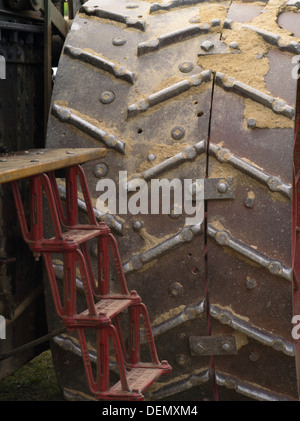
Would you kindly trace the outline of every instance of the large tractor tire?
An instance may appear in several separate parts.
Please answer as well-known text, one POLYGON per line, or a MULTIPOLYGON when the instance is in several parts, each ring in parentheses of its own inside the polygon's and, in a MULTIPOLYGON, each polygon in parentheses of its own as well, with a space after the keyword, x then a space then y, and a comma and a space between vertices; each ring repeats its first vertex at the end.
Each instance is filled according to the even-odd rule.
MULTIPOLYGON (((294 57, 300 54, 300 13, 298 1, 272 0, 259 2, 176 0, 164 2, 112 0, 90 0, 81 6, 67 36, 56 76, 48 125, 47 147, 89 147, 102 146, 107 149, 107 156, 99 162, 84 165, 97 216, 109 226, 117 241, 129 290, 137 290, 148 309, 159 358, 168 360, 173 369, 172 373, 162 378, 149 389, 145 399, 191 401, 218 400, 298 400, 297 381, 291 319, 293 315, 292 224, 293 151, 297 81, 294 57), (187 213, 171 207, 169 213, 151 214, 150 205, 147 212, 138 213, 143 206, 137 199, 138 186, 145 180, 149 188, 153 179, 192 180, 194 192, 204 184, 205 219, 190 226, 186 223, 187 213), (128 200, 137 213, 110 208, 99 208, 97 200, 102 193, 98 181, 114 180, 117 193, 129 187, 128 200), (129 180, 119 182, 120 171, 127 172, 129 180)), ((65 333, 52 341, 52 353, 59 381, 67 399, 90 399, 77 339, 65 333)), ((53 309, 51 296, 46 287, 49 329, 55 329, 60 325, 53 309)), ((59 277, 61 266, 58 260, 56 269, 59 277)), ((93 359, 95 346, 91 344, 90 352, 93 359)))

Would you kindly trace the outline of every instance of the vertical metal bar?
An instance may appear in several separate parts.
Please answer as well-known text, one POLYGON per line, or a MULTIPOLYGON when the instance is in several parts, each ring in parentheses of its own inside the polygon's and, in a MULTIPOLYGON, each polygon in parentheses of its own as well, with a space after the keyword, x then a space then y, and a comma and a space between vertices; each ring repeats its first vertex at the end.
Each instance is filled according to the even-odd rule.
POLYGON ((50 286, 52 293, 54 304, 56 311, 59 317, 62 318, 64 315, 64 309, 62 306, 56 278, 53 266, 51 255, 50 253, 43 253, 43 256, 48 276, 48 278, 50 286))
POLYGON ((52 83, 51 79, 52 75, 52 68, 51 64, 52 59, 51 40, 51 0, 44 0, 44 24, 45 28, 44 33, 44 117, 45 137, 45 141, 46 139, 47 127, 51 96, 52 87, 52 83))
POLYGON ((138 305, 140 313, 142 316, 144 321, 144 325, 146 333, 149 348, 151 356, 152 362, 153 363, 159 364, 159 361, 155 345, 151 327, 149 316, 146 306, 142 303, 138 304, 138 305))
POLYGON ((65 215, 60 196, 58 189, 57 183, 54 172, 52 171, 48 173, 48 175, 52 189, 53 194, 58 214, 61 224, 65 226, 67 225, 67 219, 65 215))
POLYGON ((89 282, 88 271, 83 253, 78 249, 76 251, 76 259, 78 263, 82 282, 85 294, 87 304, 89 312, 89 316, 96 316, 96 310, 93 298, 91 283, 89 282))
POLYGON ((97 385, 95 381, 93 376, 90 358, 85 336, 84 329, 85 328, 77 328, 77 332, 80 343, 81 350, 82 354, 83 364, 84 362, 85 371, 88 383, 90 390, 94 393, 96 393, 97 389, 97 385))
POLYGON ((118 316, 117 315, 114 319, 114 324, 119 338, 120 344, 122 351, 123 357, 126 363, 128 363, 130 362, 129 357, 125 344, 123 335, 120 321, 118 316))
POLYGON ((74 19, 74 15, 73 0, 68 0, 68 17, 70 20, 74 19))
POLYGON ((66 170, 66 203, 67 213, 68 225, 73 226, 78 225, 78 203, 77 180, 77 166, 72 166, 66 170))
POLYGON ((47 201, 49 208, 53 226, 53 228, 55 232, 56 238, 62 239, 62 234, 59 217, 57 209, 55 205, 55 197, 52 190, 50 181, 47 175, 43 173, 40 177, 42 181, 42 184, 44 188, 46 193, 47 201))
POLYGON ((107 235, 109 241, 107 242, 111 245, 114 261, 115 267, 116 269, 119 282, 122 295, 123 294, 129 294, 126 281, 123 270, 120 256, 117 244, 115 237, 111 234, 107 235))
POLYGON ((99 250, 98 263, 99 261, 98 284, 100 287, 101 295, 105 295, 109 293, 109 247, 108 238, 106 234, 100 236, 99 243, 99 250))
POLYGON ((141 361, 140 360, 140 314, 138 306, 133 304, 130 308, 130 344, 131 362, 132 364, 136 364, 141 361))
POLYGON ((42 180, 40 175, 30 177, 30 210, 31 232, 31 237, 32 241, 38 241, 42 240, 43 236, 43 214, 42 191, 42 180))
POLYGON ((16 208, 19 222, 24 240, 27 242, 30 240, 29 235, 29 231, 27 226, 25 214, 22 201, 20 192, 17 181, 12 181, 11 184, 12 189, 16 208))
POLYGON ((87 245, 87 243, 82 243, 81 246, 81 250, 83 254, 86 265, 88 278, 94 295, 98 295, 99 293, 96 283, 92 266, 88 248, 87 245))
POLYGON ((72 318, 76 313, 76 260, 74 252, 68 252, 64 254, 64 276, 63 280, 64 284, 64 312, 66 317, 72 318))
POLYGON ((122 390, 125 391, 130 391, 127 379, 126 374, 121 346, 121 345, 118 334, 115 327, 111 325, 107 328, 110 329, 110 336, 112 337, 115 354, 116 360, 118 367, 121 385, 122 385, 122 390))
POLYGON ((96 292, 97 290, 97 295, 101 295, 102 293, 102 279, 103 261, 103 255, 101 251, 101 245, 102 243, 101 236, 97 238, 97 285, 96 292))
POLYGON ((94 211, 87 183, 84 171, 80 165, 76 166, 80 182, 82 191, 84 198, 89 218, 90 224, 93 225, 98 225, 97 222, 94 211))
POLYGON ((108 332, 109 326, 104 326, 97 330, 97 376, 98 392, 106 392, 109 388, 109 336, 108 332))

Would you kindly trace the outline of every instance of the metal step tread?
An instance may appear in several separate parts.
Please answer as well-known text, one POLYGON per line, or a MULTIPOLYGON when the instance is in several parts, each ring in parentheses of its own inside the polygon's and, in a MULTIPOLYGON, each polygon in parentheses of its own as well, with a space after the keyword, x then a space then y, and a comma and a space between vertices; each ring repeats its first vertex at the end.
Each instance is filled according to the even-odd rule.
MULTIPOLYGON (((132 300, 128 299, 102 299, 95 305, 98 316, 101 313, 106 315, 107 317, 111 319, 121 312, 127 308, 132 304, 132 300)), ((84 316, 88 314, 88 310, 86 310, 80 314, 84 316)))
POLYGON ((80 244, 85 242, 100 235, 101 231, 98 229, 92 229, 88 230, 84 229, 73 229, 63 233, 63 240, 66 240, 75 242, 76 244, 80 244))
MULTIPOLYGON (((164 370, 160 368, 146 368, 134 368, 128 373, 127 378, 128 383, 129 387, 133 392, 138 393, 142 393, 155 381, 163 374, 164 370)), ((120 381, 113 386, 112 386, 109 392, 119 393, 123 394, 130 393, 122 390, 122 386, 120 381)))

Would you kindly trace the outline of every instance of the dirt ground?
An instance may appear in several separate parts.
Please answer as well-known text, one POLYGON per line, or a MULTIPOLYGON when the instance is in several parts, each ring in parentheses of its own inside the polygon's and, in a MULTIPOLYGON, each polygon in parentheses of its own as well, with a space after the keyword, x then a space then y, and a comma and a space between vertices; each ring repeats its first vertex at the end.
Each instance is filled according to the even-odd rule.
POLYGON ((0 381, 0 401, 62 401, 63 399, 59 388, 57 382, 53 364, 50 350, 44 352, 6 378, 0 381))

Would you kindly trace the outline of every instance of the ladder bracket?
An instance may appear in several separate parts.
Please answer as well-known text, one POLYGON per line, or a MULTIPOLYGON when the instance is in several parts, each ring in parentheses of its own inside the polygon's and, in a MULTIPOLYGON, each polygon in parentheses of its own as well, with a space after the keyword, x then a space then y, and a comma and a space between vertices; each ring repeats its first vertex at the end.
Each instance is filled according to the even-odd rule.
POLYGON ((188 338, 192 357, 193 356, 198 356, 221 355, 232 355, 238 353, 236 343, 235 336, 192 336, 188 338))

